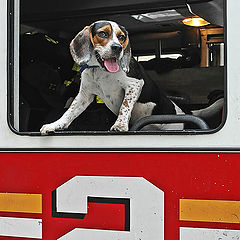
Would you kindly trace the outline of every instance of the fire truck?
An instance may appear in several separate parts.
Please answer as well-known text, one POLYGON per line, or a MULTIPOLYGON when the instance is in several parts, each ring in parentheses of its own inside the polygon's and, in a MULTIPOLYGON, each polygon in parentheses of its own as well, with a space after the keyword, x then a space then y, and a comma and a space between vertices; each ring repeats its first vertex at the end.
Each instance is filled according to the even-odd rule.
POLYGON ((64 0, 0 0, 0 70, 2 86, 0 90, 1 113, 0 122, 0 239, 89 240, 95 239, 108 240, 240 240, 240 138, 240 43, 239 22, 240 0, 104 0, 100 1, 64 0), (68 45, 77 33, 97 20, 111 20, 124 26, 128 30, 133 56, 168 97, 187 113, 176 120, 173 116, 159 116, 155 123, 167 124, 176 121, 190 126, 183 130, 141 131, 141 127, 153 122, 150 118, 142 119, 127 132, 114 132, 109 130, 116 117, 97 96, 85 112, 74 121, 67 130, 59 131, 43 136, 39 131, 42 125, 59 118, 77 93, 81 82, 81 73, 71 57, 68 45), (190 114, 206 108, 207 116, 194 116, 190 114), (217 106, 213 112, 211 106, 217 106))

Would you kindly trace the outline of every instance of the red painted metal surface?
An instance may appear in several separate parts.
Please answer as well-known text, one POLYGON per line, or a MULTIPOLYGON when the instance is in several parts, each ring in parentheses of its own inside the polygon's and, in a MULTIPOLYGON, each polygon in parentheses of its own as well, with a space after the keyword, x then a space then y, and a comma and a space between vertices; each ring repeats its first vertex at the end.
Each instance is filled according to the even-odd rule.
MULTIPOLYGON (((51 215, 51 192, 59 186, 76 175, 99 176, 132 176, 143 177, 164 191, 165 197, 165 240, 174 240, 179 239, 179 226, 240 229, 240 224, 209 223, 203 222, 189 222, 179 221, 179 199, 183 198, 196 199, 233 200, 240 200, 240 190, 239 186, 240 178, 240 154, 200 153, 0 153, 0 192, 27 193, 38 193, 42 194, 43 204, 43 213, 34 216, 43 219, 43 239, 47 240, 56 239, 73 229, 77 227, 123 230, 124 226, 124 205, 118 204, 89 203, 89 214, 83 219, 69 219, 53 218, 51 215)), ((0 213, 1 216, 32 217, 28 214, 0 213)), ((5 237, 0 237, 0 239, 9 239, 5 237)))

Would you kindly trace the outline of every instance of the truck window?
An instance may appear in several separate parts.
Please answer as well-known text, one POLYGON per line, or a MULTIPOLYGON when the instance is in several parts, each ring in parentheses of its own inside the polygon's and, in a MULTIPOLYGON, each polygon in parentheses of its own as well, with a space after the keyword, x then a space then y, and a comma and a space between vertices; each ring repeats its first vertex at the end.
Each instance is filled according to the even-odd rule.
MULTIPOLYGON (((225 86, 224 27, 224 10, 223 1, 202 1, 186 3, 185 1, 164 1, 146 0, 113 2, 108 0, 103 2, 93 0, 85 2, 77 1, 73 3, 64 0, 56 1, 49 1, 11 0, 14 16, 11 39, 13 43, 10 52, 15 64, 9 82, 9 108, 10 124, 15 131, 21 134, 40 134, 41 127, 45 124, 53 122, 60 118, 69 107, 79 91, 82 76, 81 67, 73 60, 69 48, 72 39, 85 27, 99 20, 106 20, 114 22, 122 26, 127 30, 130 41, 132 55, 148 77, 160 90, 158 94, 164 93, 170 101, 177 105, 191 120, 191 116, 204 121, 209 128, 202 131, 200 126, 194 122, 183 119, 184 130, 163 128, 141 128, 136 131, 140 133, 171 132, 177 133, 196 132, 213 132, 220 128, 224 122, 226 109, 224 105, 225 86), (16 10, 16 4, 20 10, 16 10)), ((76 118, 66 130, 60 131, 65 134, 94 134, 98 132, 109 134, 118 114, 112 112, 99 95, 95 94, 92 102, 81 115, 76 118)), ((171 117, 161 122, 155 122, 154 126, 162 125, 167 126, 172 123, 171 117)), ((136 123, 130 121, 129 130, 136 123)), ((173 115, 162 112, 162 115, 173 115)))

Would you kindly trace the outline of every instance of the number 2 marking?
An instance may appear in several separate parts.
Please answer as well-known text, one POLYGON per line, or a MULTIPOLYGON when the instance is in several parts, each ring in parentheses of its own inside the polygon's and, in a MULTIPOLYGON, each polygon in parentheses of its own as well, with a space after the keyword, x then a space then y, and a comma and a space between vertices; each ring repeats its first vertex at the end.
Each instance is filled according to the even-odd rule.
POLYGON ((101 200, 106 202, 117 199, 124 202, 129 205, 129 218, 127 218, 129 222, 125 228, 125 231, 102 230, 92 229, 76 228, 58 239, 61 240, 89 240, 93 239, 106 240, 164 240, 164 192, 145 179, 140 177, 112 177, 90 176, 76 176, 57 188, 54 192, 53 206, 56 212, 56 216, 63 214, 80 218, 87 214, 87 204, 90 198, 101 198, 101 200))

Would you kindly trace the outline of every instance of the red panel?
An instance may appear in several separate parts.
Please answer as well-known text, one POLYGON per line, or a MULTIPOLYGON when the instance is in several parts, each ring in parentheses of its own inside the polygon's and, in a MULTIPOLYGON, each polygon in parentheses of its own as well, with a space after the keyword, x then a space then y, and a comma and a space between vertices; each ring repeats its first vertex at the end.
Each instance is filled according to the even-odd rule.
MULTIPOLYGON (((110 230, 124 230, 124 209, 125 209, 123 204, 117 204, 95 203, 88 203, 88 213, 84 219, 50 218, 50 220, 47 224, 48 229, 45 233, 43 228, 43 239, 56 239, 56 236, 60 237, 67 233, 71 230, 75 228, 103 229, 110 230)), ((43 226, 45 225, 44 218, 43 219, 43 226)))
POLYGON ((222 228, 240 229, 240 224, 228 224, 181 222, 178 220, 179 198, 204 199, 240 200, 240 187, 239 189, 240 176, 239 172, 240 166, 240 154, 174 153, 19 153, 0 153, 0 192, 39 193, 43 194, 43 240, 56 239, 72 229, 79 226, 90 228, 113 229, 123 229, 124 223, 124 206, 111 204, 98 204, 90 203, 89 214, 84 220, 57 219, 51 217, 51 191, 76 175, 115 176, 136 176, 145 178, 164 191, 165 195, 165 240, 175 240, 179 238, 179 226, 222 228))

